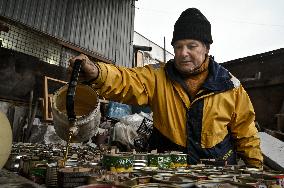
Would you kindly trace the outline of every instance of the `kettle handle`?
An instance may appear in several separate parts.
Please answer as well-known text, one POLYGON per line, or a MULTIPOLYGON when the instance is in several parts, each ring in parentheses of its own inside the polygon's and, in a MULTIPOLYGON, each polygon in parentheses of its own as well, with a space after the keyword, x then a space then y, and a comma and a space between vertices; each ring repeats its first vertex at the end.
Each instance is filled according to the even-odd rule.
POLYGON ((70 82, 69 80, 68 87, 66 97, 66 108, 68 119, 70 123, 74 123, 74 122, 76 119, 76 115, 74 109, 74 102, 76 90, 76 87, 78 82, 79 72, 80 74, 82 60, 77 60, 79 59, 75 60, 73 68, 71 75, 70 82))

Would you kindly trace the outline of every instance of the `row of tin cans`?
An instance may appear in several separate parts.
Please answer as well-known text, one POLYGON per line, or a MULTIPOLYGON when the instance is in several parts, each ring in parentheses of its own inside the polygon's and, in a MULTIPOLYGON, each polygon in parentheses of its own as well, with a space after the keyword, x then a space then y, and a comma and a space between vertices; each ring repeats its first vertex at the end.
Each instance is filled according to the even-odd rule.
POLYGON ((105 168, 113 172, 129 172, 134 170, 138 170, 148 166, 151 167, 157 167, 163 169, 169 168, 186 167, 187 165, 187 155, 185 154, 180 153, 164 154, 149 154, 145 153, 146 154, 116 154, 110 155, 112 154, 107 154, 103 156, 103 161, 102 163, 105 168))
POLYGON ((210 187, 229 187, 274 188, 280 188, 284 186, 283 181, 284 175, 274 171, 267 172, 265 171, 256 169, 240 168, 233 166, 223 168, 211 166, 192 165, 186 168, 164 169, 160 169, 157 167, 146 167, 139 170, 127 173, 115 173, 108 171, 103 174, 98 175, 98 174, 90 176, 93 181, 89 182, 89 183, 93 184, 87 187, 95 187, 104 184, 104 186, 112 185, 114 187, 210 187))
POLYGON ((71 148, 71 152, 65 168, 58 167, 58 160, 63 159, 56 149, 52 149, 48 147, 39 145, 33 146, 28 145, 28 147, 16 147, 21 151, 18 153, 13 150, 14 156, 18 160, 18 169, 20 173, 36 182, 41 184, 45 183, 47 187, 73 187, 82 186, 88 184, 94 184, 91 186, 98 186, 104 184, 104 186, 131 187, 256 187, 260 188, 269 187, 277 188, 284 187, 284 173, 270 170, 265 171, 261 169, 243 168, 239 166, 216 166, 200 164, 198 165, 187 165, 187 155, 175 152, 167 153, 128 153, 94 152, 87 152, 86 148, 74 149, 71 148), (46 152, 48 148, 51 150, 46 152), (87 155, 81 157, 82 154, 87 155))

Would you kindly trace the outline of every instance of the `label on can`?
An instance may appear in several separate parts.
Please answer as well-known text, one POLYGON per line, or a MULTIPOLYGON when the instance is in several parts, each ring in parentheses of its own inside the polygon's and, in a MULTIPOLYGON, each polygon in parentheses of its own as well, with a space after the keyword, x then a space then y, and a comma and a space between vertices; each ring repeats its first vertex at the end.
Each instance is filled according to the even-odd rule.
POLYGON ((187 165, 187 155, 185 154, 171 154, 171 159, 173 163, 173 166, 171 166, 175 168, 182 167, 186 167, 187 165))
POLYGON ((173 166, 173 164, 171 158, 172 157, 168 154, 152 154, 148 156, 149 164, 150 167, 169 168, 173 166))

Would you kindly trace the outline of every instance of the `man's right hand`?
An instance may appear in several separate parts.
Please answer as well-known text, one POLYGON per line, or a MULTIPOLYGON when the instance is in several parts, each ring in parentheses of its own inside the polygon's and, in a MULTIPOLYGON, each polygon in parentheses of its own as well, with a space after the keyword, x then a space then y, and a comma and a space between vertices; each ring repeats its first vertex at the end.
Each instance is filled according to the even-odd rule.
POLYGON ((85 55, 84 54, 80 54, 79 56, 74 57, 69 60, 69 66, 67 69, 69 74, 71 75, 71 73, 72 73, 75 60, 81 60, 82 62, 81 66, 81 70, 82 70, 79 75, 79 81, 84 82, 88 82, 92 80, 94 80, 98 77, 99 73, 98 67, 85 55))

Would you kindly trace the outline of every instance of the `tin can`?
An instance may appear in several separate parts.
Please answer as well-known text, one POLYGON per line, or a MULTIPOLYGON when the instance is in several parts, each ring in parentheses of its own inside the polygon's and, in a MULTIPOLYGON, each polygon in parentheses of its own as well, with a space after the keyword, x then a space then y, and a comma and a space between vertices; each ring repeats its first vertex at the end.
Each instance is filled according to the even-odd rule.
POLYGON ((148 154, 146 153, 136 153, 138 154, 134 154, 134 160, 148 160, 148 154))
POLYGON ((36 167, 30 170, 30 177, 29 175, 30 179, 32 179, 35 183, 39 184, 43 184, 45 183, 46 173, 46 166, 39 166, 37 167, 36 167))
POLYGON ((280 173, 279 174, 275 173, 267 173, 267 175, 271 177, 271 178, 275 180, 274 182, 273 180, 273 185, 277 185, 281 187, 282 188, 284 188, 284 174, 280 173))
POLYGON ((133 171, 133 155, 115 155, 105 154, 103 158, 103 165, 106 169, 111 171, 112 172, 129 172, 133 171))
POLYGON ((148 161, 144 160, 134 160, 133 163, 133 170, 139 170, 147 166, 148 165, 148 161))
MULTIPOLYGON (((224 187, 228 187, 235 188, 239 186, 234 186, 231 182, 216 180, 202 180, 204 181, 200 181, 196 183, 196 187, 199 188, 205 188, 203 187, 209 188, 224 187)), ((251 187, 249 186, 242 186, 245 187, 251 187)), ((240 187, 242 187, 241 185, 240 187)))
POLYGON ((19 171, 20 161, 19 156, 21 156, 17 153, 11 153, 4 167, 9 170, 14 172, 18 172, 19 171))
POLYGON ((92 175, 92 169, 90 168, 72 167, 66 167, 68 168, 63 168, 59 169, 57 175, 57 179, 58 187, 76 187, 84 185, 88 182, 88 178, 92 175))
POLYGON ((89 185, 85 185, 77 187, 78 188, 125 188, 123 186, 110 184, 91 184, 89 185))
POLYGON ((158 174, 153 176, 153 179, 155 182, 167 184, 173 184, 177 185, 177 184, 183 187, 192 187, 197 182, 197 178, 193 176, 189 175, 185 175, 169 174, 158 174))
POLYGON ((172 167, 175 168, 182 167, 186 167, 187 165, 187 154, 171 154, 171 159, 173 164, 172 167))
POLYGON ((173 165, 172 159, 170 154, 152 154, 148 155, 148 163, 150 167, 158 167, 163 169, 172 167, 173 165))
POLYGON ((52 165, 48 165, 46 172, 46 176, 45 183, 47 187, 57 187, 57 174, 58 168, 56 165, 52 166, 52 165))
POLYGON ((234 176, 229 174, 221 174, 223 175, 219 174, 221 175, 210 175, 209 174, 208 179, 212 180, 221 181, 228 181, 233 180, 234 176))
POLYGON ((131 187, 134 188, 150 188, 148 187, 155 188, 162 188, 160 187, 167 188, 178 188, 181 186, 173 185, 158 183, 148 183, 146 184, 141 184, 131 187))

